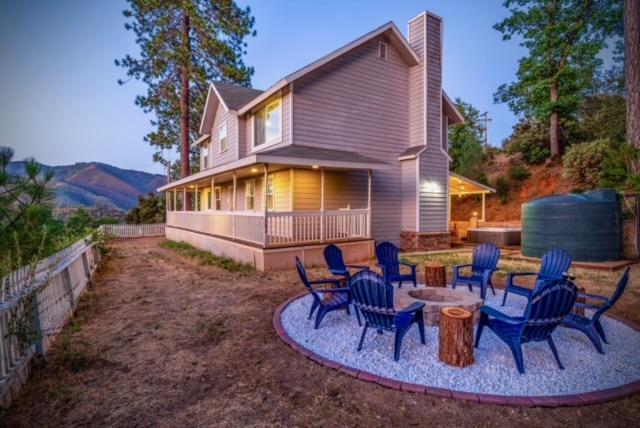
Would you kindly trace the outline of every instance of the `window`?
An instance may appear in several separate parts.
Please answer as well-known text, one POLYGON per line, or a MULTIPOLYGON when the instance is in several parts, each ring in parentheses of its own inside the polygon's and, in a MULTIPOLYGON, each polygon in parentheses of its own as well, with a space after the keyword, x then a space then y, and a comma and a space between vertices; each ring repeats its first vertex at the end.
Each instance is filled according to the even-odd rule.
POLYGON ((209 144, 203 144, 202 148, 203 164, 203 168, 208 168, 209 166, 209 144))
POLYGON ((222 209, 221 202, 222 201, 221 194, 221 187, 215 187, 214 190, 214 196, 215 206, 215 210, 220 210, 222 209))
POLYGON ((225 153, 228 149, 227 126, 227 125, 226 121, 219 126, 219 143, 220 153, 225 153))
POLYGON ((275 190, 274 177, 275 176, 271 175, 267 177, 266 187, 267 207, 268 210, 274 210, 274 198, 275 190))
POLYGON ((233 190, 233 186, 228 186, 227 189, 227 208, 228 210, 232 210, 234 208, 232 202, 233 196, 234 198, 233 190))
POLYGON ((386 60, 387 56, 387 44, 384 42, 379 42, 378 45, 378 58, 385 60, 386 60))
POLYGON ((265 144, 275 142, 281 138, 281 100, 278 99, 268 104, 263 108, 256 112, 254 116, 254 146, 256 147, 265 144))
POLYGON ((245 182, 245 210, 255 210, 255 180, 249 180, 245 182))

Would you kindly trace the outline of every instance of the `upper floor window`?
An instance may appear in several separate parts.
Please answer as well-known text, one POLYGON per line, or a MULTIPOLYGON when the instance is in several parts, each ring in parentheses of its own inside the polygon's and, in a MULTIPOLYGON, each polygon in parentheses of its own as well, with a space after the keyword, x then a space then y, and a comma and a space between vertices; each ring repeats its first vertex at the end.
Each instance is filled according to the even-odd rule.
POLYGON ((204 168, 208 168, 209 166, 209 144, 203 144, 202 146, 203 166, 204 168))
POLYGON ((387 56, 387 44, 384 42, 379 42, 378 45, 378 58, 385 60, 386 60, 387 56))
POLYGON ((227 126, 226 122, 219 126, 219 135, 220 149, 220 153, 226 152, 228 149, 227 127, 227 126))
POLYGON ((255 180, 249 180, 245 182, 245 210, 255 210, 255 180))
POLYGON ((281 100, 277 99, 269 103, 264 107, 257 111, 254 116, 254 146, 256 147, 261 145, 275 142, 281 138, 281 129, 282 125, 281 120, 281 100))

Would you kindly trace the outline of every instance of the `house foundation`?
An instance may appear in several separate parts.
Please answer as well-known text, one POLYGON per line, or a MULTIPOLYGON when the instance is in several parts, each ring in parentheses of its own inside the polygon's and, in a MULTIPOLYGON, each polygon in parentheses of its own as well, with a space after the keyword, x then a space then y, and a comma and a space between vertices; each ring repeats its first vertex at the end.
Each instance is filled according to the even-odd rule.
POLYGON ((450 232, 424 232, 402 231, 400 237, 400 247, 402 251, 424 251, 450 249, 451 237, 450 232))

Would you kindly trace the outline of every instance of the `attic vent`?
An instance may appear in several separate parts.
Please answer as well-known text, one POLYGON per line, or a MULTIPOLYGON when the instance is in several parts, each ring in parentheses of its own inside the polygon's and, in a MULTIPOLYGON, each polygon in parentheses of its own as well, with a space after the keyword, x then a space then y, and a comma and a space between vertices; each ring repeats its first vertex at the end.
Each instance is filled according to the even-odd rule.
POLYGON ((387 44, 384 42, 379 42, 378 45, 378 58, 385 60, 387 59, 387 44))

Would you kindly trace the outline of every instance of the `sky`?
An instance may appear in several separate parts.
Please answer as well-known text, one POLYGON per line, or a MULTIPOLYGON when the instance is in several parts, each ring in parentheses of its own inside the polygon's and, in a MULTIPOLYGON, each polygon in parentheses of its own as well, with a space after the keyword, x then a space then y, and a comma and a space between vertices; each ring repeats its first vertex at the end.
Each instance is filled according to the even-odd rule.
MULTIPOLYGON (((133 33, 124 29, 124 1, 83 0, 25 0, 0 2, 0 144, 16 149, 16 159, 33 156, 46 165, 61 165, 84 161, 99 161, 123 168, 163 173, 162 167, 152 161, 153 149, 142 139, 152 128, 149 122, 152 118, 134 104, 135 96, 145 92, 145 85, 134 80, 121 87, 117 82, 125 70, 114 66, 114 59, 138 52, 133 33)), ((427 9, 444 19, 444 88, 452 98, 459 97, 475 106, 482 112, 487 111, 492 119, 489 128, 489 142, 497 146, 510 134, 516 119, 506 106, 493 104, 493 94, 499 85, 514 80, 518 60, 526 52, 514 42, 503 42, 500 34, 491 27, 507 15, 501 0, 418 0, 382 1, 238 0, 240 6, 250 6, 256 21, 257 36, 249 39, 245 63, 255 68, 251 86, 264 90, 279 79, 389 21, 394 21, 406 37, 408 20, 427 9)), ((177 159, 177 155, 166 153, 170 158, 177 159)))

